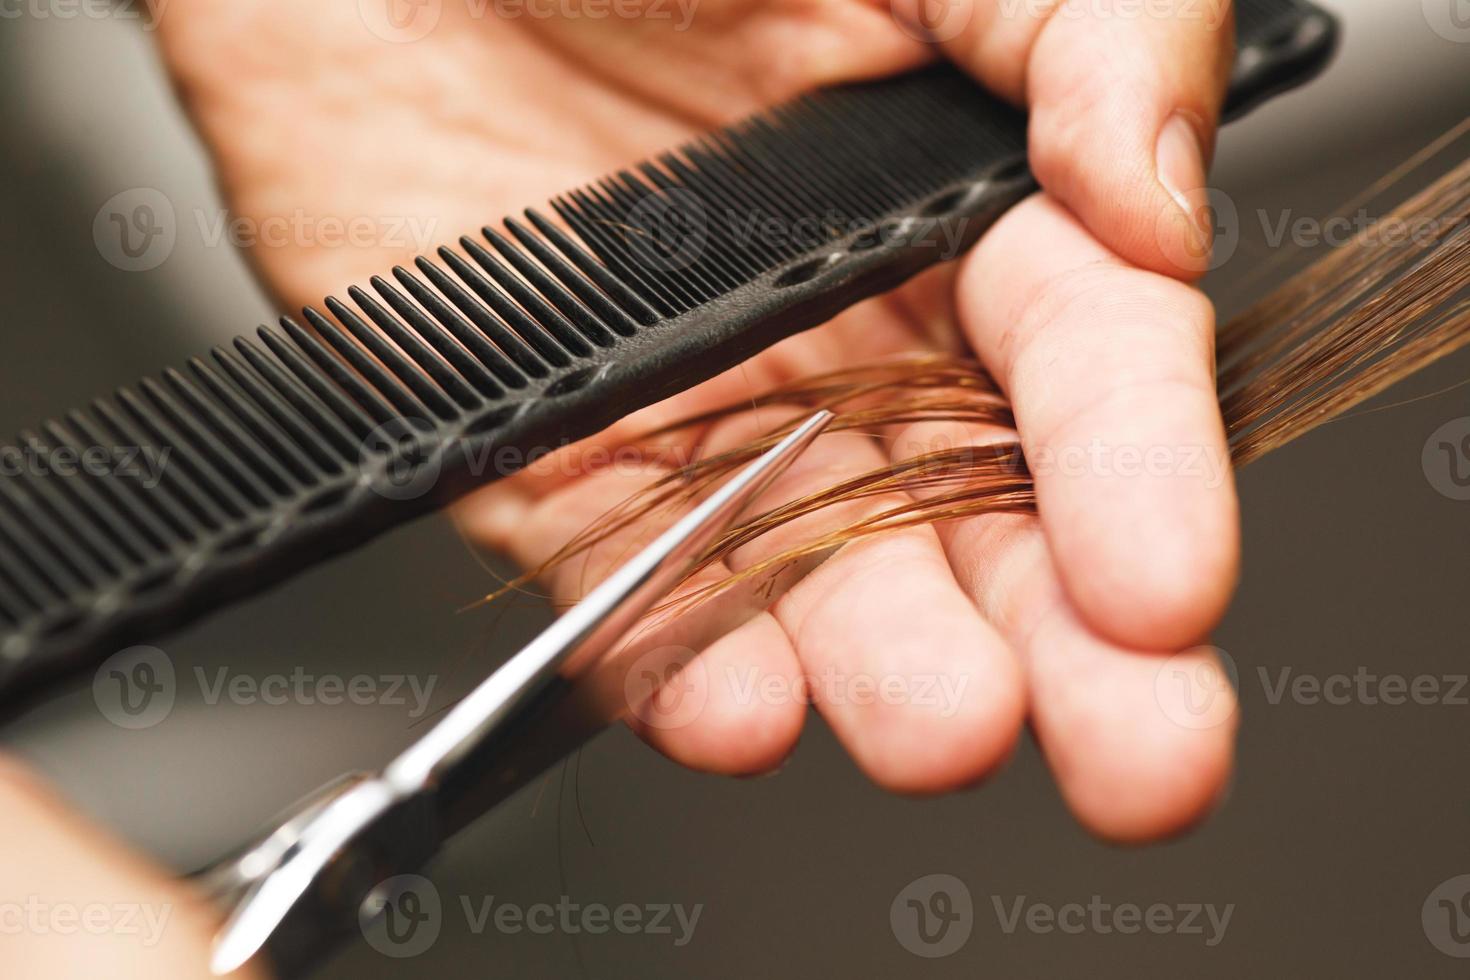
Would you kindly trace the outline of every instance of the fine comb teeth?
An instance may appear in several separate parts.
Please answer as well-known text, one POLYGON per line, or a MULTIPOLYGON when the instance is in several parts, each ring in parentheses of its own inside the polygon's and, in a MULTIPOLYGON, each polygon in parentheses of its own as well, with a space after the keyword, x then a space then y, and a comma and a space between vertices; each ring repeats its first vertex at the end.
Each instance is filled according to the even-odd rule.
MULTIPOLYGON (((895 78, 826 90, 753 118, 551 201, 554 219, 535 210, 413 263, 325 303, 233 343, 42 426, 0 450, 0 699, 10 703, 47 682, 354 546, 736 363, 960 251, 1034 186, 1025 161, 1025 119, 952 68, 937 66, 895 78)), ((1271 36, 1257 36, 1244 9, 1238 27, 1242 57, 1228 105, 1242 107, 1267 90, 1314 71, 1330 52, 1333 25, 1323 14, 1292 0, 1255 0, 1271 36)))

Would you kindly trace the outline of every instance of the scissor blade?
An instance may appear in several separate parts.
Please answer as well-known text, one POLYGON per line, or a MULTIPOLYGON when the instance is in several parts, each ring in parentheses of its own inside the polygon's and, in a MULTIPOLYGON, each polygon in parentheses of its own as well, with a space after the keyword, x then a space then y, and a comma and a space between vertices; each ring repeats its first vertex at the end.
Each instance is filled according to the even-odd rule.
POLYGON ((638 553, 455 706, 431 731, 401 754, 385 771, 385 777, 404 791, 428 786, 479 745, 500 725, 559 676, 559 668, 576 659, 579 674, 621 638, 687 575, 702 552, 735 521, 744 508, 815 439, 831 420, 833 413, 822 411, 813 415, 638 553))
POLYGON ((580 697, 579 681, 595 678, 598 660, 686 576, 702 553, 832 420, 832 412, 822 411, 813 415, 657 538, 466 696, 430 731, 392 761, 380 776, 355 783, 313 812, 296 833, 295 843, 278 863, 246 888, 216 938, 212 966, 217 975, 234 970, 270 944, 275 968, 283 975, 293 975, 343 937, 345 923, 355 922, 364 895, 340 894, 325 883, 328 869, 358 857, 395 874, 415 870, 448 837, 613 721, 613 714, 588 708, 603 703, 596 697, 580 697), (289 918, 295 925, 291 944, 275 941, 289 918), (320 937, 320 943, 302 943, 302 929, 320 937))

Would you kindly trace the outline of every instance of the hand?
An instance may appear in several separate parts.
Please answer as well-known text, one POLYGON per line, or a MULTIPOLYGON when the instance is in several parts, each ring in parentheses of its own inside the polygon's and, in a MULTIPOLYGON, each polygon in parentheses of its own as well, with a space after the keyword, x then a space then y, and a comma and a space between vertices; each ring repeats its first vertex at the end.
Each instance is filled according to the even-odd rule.
MULTIPOLYGON (((371 0, 171 0, 159 23, 163 50, 212 149, 230 202, 242 219, 367 219, 384 233, 365 247, 327 247, 305 232, 252 251, 262 273, 289 307, 309 303, 484 223, 816 85, 900 71, 946 55, 1031 112, 1031 162, 1045 191, 1012 210, 955 270, 938 270, 617 426, 591 442, 614 448, 638 431, 736 400, 778 381, 920 348, 973 349, 1008 392, 1036 479, 1042 519, 998 516, 892 534, 846 546, 761 613, 712 643, 700 659, 710 677, 766 677, 794 688, 811 676, 817 706, 858 763, 876 782, 902 792, 931 793, 976 782, 1007 758, 1028 715, 1070 807, 1093 832, 1122 840, 1167 835, 1199 817, 1216 797, 1231 767, 1234 701, 1217 691, 1213 725, 1189 724, 1188 690, 1157 682, 1167 657, 1202 640, 1223 612, 1237 572, 1237 510, 1213 382, 1211 305, 1184 280, 1204 238, 1193 218, 1231 57, 1232 33, 1225 8, 1180 0, 1177 14, 1160 17, 1157 4, 1105 17, 1093 5, 981 0, 949 10, 942 45, 917 41, 885 4, 702 0, 684 32, 678 6, 659 2, 634 20, 583 15, 496 17, 494 4, 428 0, 431 30, 409 18, 397 44, 371 0), (947 678, 955 703, 832 696, 824 678, 947 678), (432 222, 432 242, 391 234, 398 218, 432 222)), ((559 475, 527 473, 483 491, 460 510, 461 523, 480 541, 533 566, 652 476, 619 468, 577 474, 574 462, 559 475)), ((742 684, 713 683, 699 717, 678 727, 635 722, 642 735, 674 759, 703 770, 743 774, 777 766, 794 746, 806 712, 799 698, 751 698, 742 684)), ((931 423, 882 444, 853 434, 825 437, 771 493, 788 497, 946 440, 996 437, 931 423)), ((613 545, 553 576, 557 595, 568 600, 624 551, 613 545)), ((750 437, 753 421, 725 421, 702 438, 713 449, 750 437)), ((779 534, 740 553, 737 567, 781 547, 779 534)), ((1192 651, 1169 663, 1187 677, 1211 659, 1192 651)))
MULTIPOLYGON (((216 913, 205 901, 163 871, 147 864, 74 813, 45 786, 13 760, 0 758, 0 813, 5 814, 5 836, 0 846, 0 863, 5 869, 5 893, 0 905, 0 974, 9 977, 41 978, 106 977, 110 980, 205 980, 210 977, 208 960, 216 913)), ((248 980, 256 974, 248 969, 241 980, 248 980)))

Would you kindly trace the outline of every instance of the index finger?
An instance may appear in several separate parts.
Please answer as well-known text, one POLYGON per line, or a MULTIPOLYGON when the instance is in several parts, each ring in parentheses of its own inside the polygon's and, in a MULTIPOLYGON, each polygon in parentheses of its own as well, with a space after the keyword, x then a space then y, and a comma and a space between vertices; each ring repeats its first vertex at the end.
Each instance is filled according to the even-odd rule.
POLYGON ((962 267, 957 300, 961 324, 979 355, 1010 396, 1027 460, 1034 473, 1040 518, 1066 589, 1093 628, 1118 643, 1139 649, 1173 650, 1201 640, 1222 614, 1234 585, 1238 555, 1238 516, 1226 440, 1213 377, 1213 310, 1202 293, 1175 279, 1131 267, 1099 242, 1067 210, 1043 194, 1019 204, 983 238, 962 267))

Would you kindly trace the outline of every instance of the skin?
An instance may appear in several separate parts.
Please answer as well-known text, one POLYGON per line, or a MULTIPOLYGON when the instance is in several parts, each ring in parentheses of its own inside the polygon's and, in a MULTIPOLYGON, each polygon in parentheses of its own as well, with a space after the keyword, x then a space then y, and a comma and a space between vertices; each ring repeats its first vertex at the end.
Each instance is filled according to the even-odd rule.
MULTIPOLYGON (((491 486, 456 511, 471 539, 532 566, 662 471, 660 464, 595 469, 578 464, 589 445, 613 449, 651 427, 740 399, 777 382, 910 350, 974 351, 1008 392, 1030 460, 1096 447, 1200 451, 1217 465, 1228 457, 1213 385, 1213 309, 1188 282, 1204 265, 1198 210, 1232 47, 1227 9, 1197 2, 1110 16, 1108 4, 972 0, 951 6, 929 42, 909 28, 917 8, 852 0, 702 0, 684 31, 677 11, 615 17, 475 16, 485 5, 444 0, 428 33, 394 36, 373 0, 173 0, 157 5, 159 48, 209 149, 234 214, 246 220, 428 220, 429 239, 326 243, 307 233, 256 245, 249 255, 287 309, 311 303, 508 213, 816 85, 887 74, 946 56, 1031 113, 1031 164, 1045 190, 1008 213, 968 256, 563 452, 564 463, 491 486)), ((1232 694, 1217 690, 1209 724, 1187 724, 1213 656, 1197 648, 1228 604, 1238 560, 1237 504, 1228 470, 1121 473, 1102 466, 1037 468, 1040 518, 993 516, 895 533, 847 545, 803 577, 784 576, 767 608, 752 607, 701 636, 702 709, 685 718, 654 703, 631 722, 654 747, 694 769, 743 775, 776 768, 794 748, 807 713, 802 698, 748 698, 720 679, 731 676, 793 686, 812 679, 814 703, 860 767, 880 785, 921 795, 975 784, 1007 759, 1028 720, 1070 808, 1086 828, 1109 840, 1140 841, 1173 834, 1200 819, 1230 774, 1235 716, 1232 694), (834 696, 821 678, 946 678, 953 703, 834 696), (1196 681, 1196 687, 1159 683, 1163 669, 1196 681)), ((70 817, 31 780, 6 769, 7 813, 54 840, 55 870, 31 868, 38 893, 76 871, 152 894, 175 888, 70 817)), ((770 504, 926 449, 1003 435, 953 424, 925 423, 879 437, 825 436, 768 493, 770 504)), ((571 601, 655 528, 641 528, 549 576, 556 598, 571 601)), ((886 501, 816 516, 746 547, 707 582, 886 501)), ((686 451, 736 446, 779 416, 727 419, 687 438, 686 451)), ((18 975, 82 975, 90 954, 31 937, 20 956, 62 956, 18 975)), ((202 976, 203 923, 170 929, 183 958, 146 976, 202 976)))
MULTIPOLYGON (((430 4, 395 43, 373 2, 171 0, 157 24, 161 50, 212 153, 233 211, 250 222, 285 216, 432 219, 436 243, 818 84, 889 73, 948 56, 1032 112, 1031 159, 1045 191, 1011 211, 963 261, 768 351, 737 369, 631 418, 591 441, 611 449, 653 426, 742 398, 781 380, 917 348, 973 349, 1011 396, 1028 458, 1088 447, 1200 447, 1214 461, 1227 459, 1213 385, 1211 305, 1186 282, 1201 233, 1181 207, 1203 180, 1234 36, 1225 10, 1183 2, 1177 15, 1100 16, 1092 3, 1075 10, 991 0, 960 8, 942 45, 919 41, 903 28, 903 11, 853 0, 704 0, 683 32, 676 18, 494 17, 461 0, 430 4)), ((969 678, 956 711, 909 703, 816 703, 864 772, 894 790, 930 794, 978 781, 1008 756, 1028 716, 1076 816, 1095 833, 1127 841, 1166 835, 1200 817, 1229 772, 1232 726, 1182 727, 1154 683, 1163 660, 1202 641, 1224 610, 1237 572, 1237 513, 1232 481, 1180 473, 1128 476, 1086 467, 1037 474, 1041 520, 1001 517, 897 534, 845 548, 763 611, 710 645, 703 666, 717 677, 751 669, 793 682, 805 672, 969 678)), ((460 525, 476 541, 532 566, 654 474, 579 466, 579 446, 559 465, 493 486, 459 508, 460 525)), ((729 684, 715 683, 701 715, 683 725, 634 725, 670 757, 703 770, 746 774, 776 767, 793 749, 806 713, 800 699, 740 704, 729 684)), ((327 247, 304 235, 250 253, 288 309, 412 259, 424 241, 327 247)), ((771 494, 811 490, 943 438, 986 439, 994 433, 949 433, 922 426, 884 438, 826 437, 771 494)), ((570 601, 628 550, 618 541, 551 577, 556 597, 570 601)), ((754 431, 739 418, 697 435, 705 451, 734 444, 754 431)), ((768 555, 779 539, 753 544, 736 564, 768 555)))

